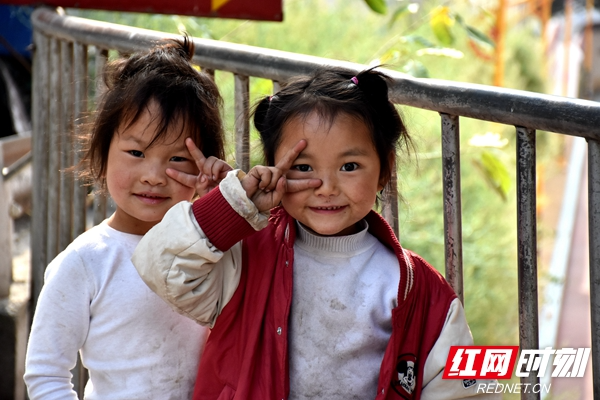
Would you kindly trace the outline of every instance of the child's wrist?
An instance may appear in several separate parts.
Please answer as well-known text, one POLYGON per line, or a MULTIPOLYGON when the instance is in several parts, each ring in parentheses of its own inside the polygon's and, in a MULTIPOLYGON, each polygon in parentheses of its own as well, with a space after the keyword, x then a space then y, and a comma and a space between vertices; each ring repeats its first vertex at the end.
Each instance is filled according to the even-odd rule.
POLYGON ((241 181, 246 175, 242 170, 233 170, 228 173, 227 177, 222 180, 219 186, 221 193, 230 206, 256 230, 262 230, 268 223, 268 214, 259 210, 249 196, 241 181))

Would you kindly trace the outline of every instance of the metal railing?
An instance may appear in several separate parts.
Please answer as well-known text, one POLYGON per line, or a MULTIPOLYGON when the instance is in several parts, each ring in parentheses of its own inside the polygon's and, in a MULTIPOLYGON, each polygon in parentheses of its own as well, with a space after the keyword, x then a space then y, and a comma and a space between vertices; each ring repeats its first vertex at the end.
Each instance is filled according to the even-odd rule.
MULTIPOLYGON (((517 137, 517 173, 519 332, 521 349, 538 349, 538 291, 536 249, 536 130, 583 137, 588 141, 590 262, 592 341, 592 358, 594 381, 594 398, 600 399, 600 230, 600 103, 487 86, 430 79, 417 79, 392 71, 386 71, 393 79, 390 93, 392 101, 398 104, 440 112, 441 124, 445 242, 446 255, 445 270, 447 279, 462 301, 463 297, 459 117, 467 117, 515 126, 517 137)), ((33 105, 34 139, 34 179, 32 241, 33 305, 37 299, 47 263, 75 237, 85 230, 86 190, 58 171, 78 161, 70 132, 78 133, 76 121, 87 108, 90 54, 95 56, 95 70, 99 71, 106 61, 109 49, 126 54, 146 48, 158 40, 175 35, 60 15, 49 9, 37 9, 33 15, 35 51, 34 58, 34 101, 33 105)), ((249 126, 247 119, 249 104, 249 77, 258 77, 273 80, 275 92, 281 82, 292 76, 309 72, 321 65, 337 65, 360 71, 364 65, 204 39, 194 39, 196 48, 193 61, 206 70, 232 72, 235 79, 236 162, 240 168, 249 169, 249 126)), ((398 210, 394 178, 385 194, 384 215, 398 233, 398 210)), ((539 399, 539 393, 522 393, 521 399, 539 399)), ((522 378, 522 383, 538 384, 538 377, 522 378)), ((96 223, 105 217, 101 212, 95 218, 96 223)))

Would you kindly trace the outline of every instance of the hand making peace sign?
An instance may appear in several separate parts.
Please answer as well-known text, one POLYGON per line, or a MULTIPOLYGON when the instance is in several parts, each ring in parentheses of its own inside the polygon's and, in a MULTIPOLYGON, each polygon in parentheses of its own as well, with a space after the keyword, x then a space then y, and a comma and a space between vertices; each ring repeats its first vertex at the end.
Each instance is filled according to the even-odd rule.
POLYGON ((306 189, 319 187, 323 182, 319 179, 287 179, 285 175, 289 170, 300 153, 306 148, 307 144, 306 140, 300 140, 294 147, 290 149, 274 167, 263 166, 259 165, 252 168, 248 173, 241 181, 242 186, 245 190, 247 195, 254 203, 260 212, 269 210, 279 204, 284 194, 301 191, 306 189))
POLYGON ((170 168, 166 170, 167 175, 183 185, 195 188, 198 195, 202 196, 206 194, 220 183, 220 181, 226 177, 228 171, 234 169, 224 161, 212 156, 206 158, 202 152, 195 144, 191 138, 186 138, 185 143, 191 156, 194 160, 199 171, 198 175, 189 174, 170 168))

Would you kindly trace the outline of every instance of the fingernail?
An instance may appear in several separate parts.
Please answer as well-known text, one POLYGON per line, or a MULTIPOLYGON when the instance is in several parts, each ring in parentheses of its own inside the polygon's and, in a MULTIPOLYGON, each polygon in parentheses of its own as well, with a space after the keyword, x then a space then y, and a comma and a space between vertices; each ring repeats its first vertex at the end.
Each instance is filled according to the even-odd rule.
POLYGON ((201 182, 202 183, 206 182, 207 178, 205 175, 202 175, 200 180, 201 182))
POLYGON ((212 179, 216 181, 217 179, 215 175, 214 176, 213 174, 212 179))

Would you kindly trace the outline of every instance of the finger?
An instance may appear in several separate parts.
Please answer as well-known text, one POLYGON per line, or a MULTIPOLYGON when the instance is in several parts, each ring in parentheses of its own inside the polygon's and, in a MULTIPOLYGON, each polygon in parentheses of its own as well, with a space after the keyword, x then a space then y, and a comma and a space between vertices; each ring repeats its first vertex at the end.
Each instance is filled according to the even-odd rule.
POLYGON ((211 189, 211 182, 205 175, 201 175, 197 180, 195 186, 196 192, 199 197, 201 197, 208 193, 211 189))
POLYGON ((258 174, 258 188, 263 191, 267 191, 268 192, 270 187, 275 185, 272 185, 273 174, 273 170, 269 168, 265 167, 260 167, 255 169, 256 174, 258 174))
POLYGON ((291 193, 297 192, 311 188, 316 188, 322 185, 322 181, 319 179, 287 179, 286 192, 291 193))
POLYGON ((261 190, 260 186, 262 178, 261 172, 260 170, 261 166, 254 166, 248 173, 241 181, 241 184, 246 193, 249 198, 253 198, 253 197, 258 190, 261 190))
POLYGON ((212 180, 216 180, 216 177, 213 172, 213 169, 218 159, 212 156, 207 158, 206 159, 204 163, 202 172, 207 175, 208 178, 212 180))
POLYGON ((227 175, 229 171, 233 170, 233 167, 229 165, 229 164, 222 160, 218 160, 216 164, 215 168, 213 168, 213 173, 217 176, 217 180, 221 180, 225 178, 227 175))
POLYGON ((188 137, 187 139, 186 137, 185 143, 187 147, 190 154, 194 160, 198 169, 202 172, 204 168, 204 163, 206 162, 206 158, 200 149, 197 147, 192 139, 188 137))
POLYGON ((233 170, 231 166, 222 160, 212 156, 208 157, 204 165, 204 173, 208 175, 213 181, 219 182, 226 177, 228 171, 233 170))
POLYGON ((288 150, 275 166, 277 168, 283 171, 283 173, 287 172, 291 167, 302 151, 306 148, 307 144, 306 140, 300 140, 295 146, 288 150))
POLYGON ((277 168, 268 168, 271 174, 270 179, 268 183, 264 188, 263 190, 267 193, 276 190, 278 185, 280 184, 281 178, 283 175, 283 171, 277 168))
POLYGON ((166 174, 171 178, 183 185, 188 187, 195 188, 196 183, 198 178, 198 176, 190 174, 171 168, 166 168, 166 174))

